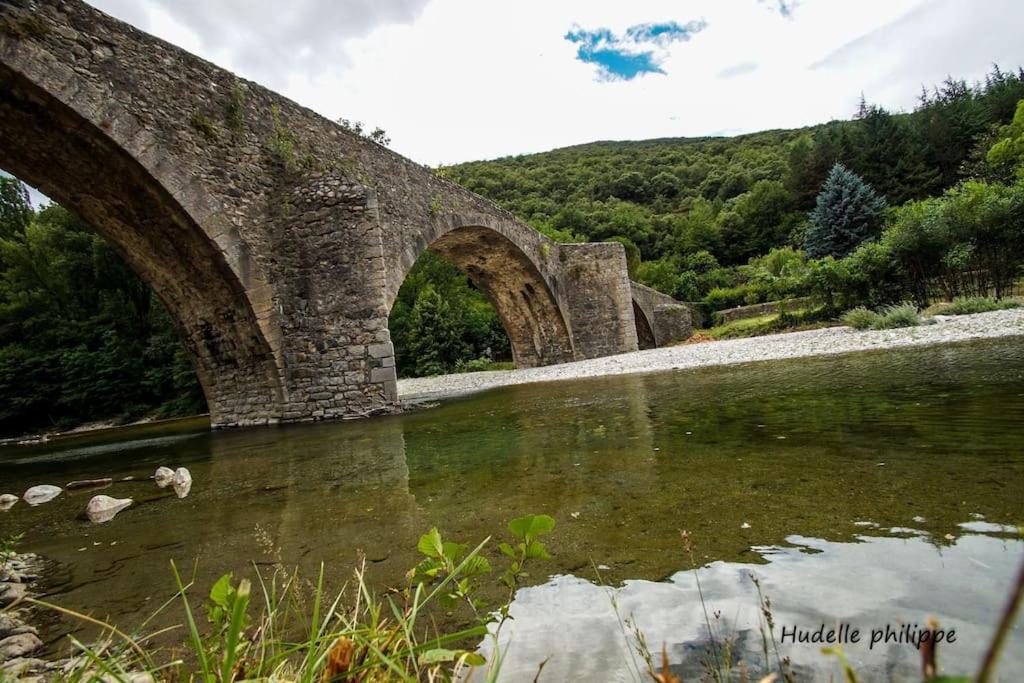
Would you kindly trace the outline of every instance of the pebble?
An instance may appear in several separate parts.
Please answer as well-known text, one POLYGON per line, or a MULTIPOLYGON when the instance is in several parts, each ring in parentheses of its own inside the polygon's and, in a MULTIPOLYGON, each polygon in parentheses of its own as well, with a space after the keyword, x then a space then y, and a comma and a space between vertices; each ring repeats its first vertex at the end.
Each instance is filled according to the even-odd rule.
POLYGON ((164 488, 172 483, 175 473, 175 472, 168 467, 162 466, 157 468, 154 475, 154 479, 156 483, 160 488, 164 488))
POLYGON ((188 468, 180 467, 174 472, 173 481, 173 485, 176 495, 180 498, 188 497, 192 484, 192 478, 188 468))
MULTIPOLYGON (((102 523, 110 521, 121 511, 130 506, 134 501, 130 498, 118 499, 103 495, 97 495, 90 500, 86 507, 86 514, 90 521, 94 523, 102 523)), ((94 545, 99 545, 99 542, 95 542, 94 545)))
POLYGON ((45 503, 59 496, 62 491, 60 487, 49 485, 38 485, 30 488, 24 493, 23 498, 29 505, 34 506, 45 503))

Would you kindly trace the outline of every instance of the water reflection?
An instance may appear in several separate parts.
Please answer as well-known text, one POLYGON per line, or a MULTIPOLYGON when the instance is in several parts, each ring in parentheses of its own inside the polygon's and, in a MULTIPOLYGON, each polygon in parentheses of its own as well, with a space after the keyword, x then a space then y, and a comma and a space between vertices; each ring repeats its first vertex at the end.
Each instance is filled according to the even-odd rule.
MULTIPOLYGON (((735 639, 734 656, 757 668, 764 665, 758 594, 750 575, 755 574, 772 603, 777 639, 783 631, 829 629, 848 623, 847 633, 859 630, 860 642, 844 644, 845 653, 863 681, 916 680, 920 677, 920 655, 913 645, 886 639, 886 626, 896 633, 905 625, 923 628, 929 615, 937 618, 942 629, 955 631, 955 641, 938 648, 947 672, 961 674, 977 671, 1024 552, 1024 542, 967 534, 942 550, 920 538, 858 537, 855 542, 839 543, 797 536, 787 538, 787 545, 755 549, 765 564, 714 562, 699 571, 702 604, 693 571, 679 572, 662 582, 631 580, 614 589, 571 575, 558 575, 545 584, 520 590, 510 610, 513 619, 504 625, 499 645, 507 651, 502 667, 504 681, 532 681, 545 660, 541 681, 587 680, 628 681, 649 679, 631 628, 619 619, 635 623, 657 656, 665 646, 673 671, 684 680, 702 680, 706 662, 713 660, 704 607, 708 609, 716 640, 735 639)), ((790 658, 799 681, 844 680, 835 659, 821 654, 821 644, 793 644, 792 635, 779 645, 779 655, 790 658)), ((1005 674, 1024 671, 1024 635, 1018 627, 1006 645, 999 670, 1005 674)), ((494 645, 488 640, 482 648, 490 655, 494 645)))

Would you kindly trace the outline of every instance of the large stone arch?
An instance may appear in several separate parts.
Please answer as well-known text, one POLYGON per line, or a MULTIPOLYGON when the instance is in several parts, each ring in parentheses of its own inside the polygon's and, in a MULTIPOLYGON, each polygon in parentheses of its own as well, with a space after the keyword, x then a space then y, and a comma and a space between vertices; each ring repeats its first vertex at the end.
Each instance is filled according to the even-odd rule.
POLYGON ((67 67, 43 56, 23 62, 33 68, 22 72, 15 69, 14 46, 7 46, 0 71, 0 166, 76 212, 114 245, 115 249, 164 302, 191 357, 208 401, 213 424, 259 424, 276 421, 283 393, 279 370, 265 330, 251 300, 262 295, 267 303, 262 322, 268 322, 270 292, 229 223, 213 209, 202 185, 185 175, 150 132, 136 119, 67 67))
POLYGON ((432 218, 402 254, 398 267, 388 276, 388 310, 392 307, 399 288, 419 256, 428 250, 440 255, 464 271, 473 283, 495 307, 511 342, 514 361, 517 367, 532 367, 571 361, 576 358, 566 317, 557 298, 557 282, 541 271, 551 248, 539 234, 513 222, 477 214, 450 214, 432 218))

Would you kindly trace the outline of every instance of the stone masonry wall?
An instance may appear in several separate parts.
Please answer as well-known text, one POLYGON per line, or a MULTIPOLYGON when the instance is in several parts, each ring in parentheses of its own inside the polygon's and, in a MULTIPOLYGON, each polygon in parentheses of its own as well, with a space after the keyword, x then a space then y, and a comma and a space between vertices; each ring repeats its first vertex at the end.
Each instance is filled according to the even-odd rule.
POLYGON ((591 244, 560 244, 558 259, 561 271, 559 279, 573 337, 577 359, 586 359, 639 350, 624 249, 620 243, 595 243, 591 244))

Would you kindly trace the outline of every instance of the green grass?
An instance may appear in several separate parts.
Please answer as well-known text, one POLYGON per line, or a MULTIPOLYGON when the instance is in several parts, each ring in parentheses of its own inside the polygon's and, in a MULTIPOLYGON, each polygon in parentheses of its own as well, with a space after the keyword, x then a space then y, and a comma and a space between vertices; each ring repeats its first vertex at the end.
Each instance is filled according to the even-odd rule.
POLYGON ((486 371, 502 371, 515 369, 515 364, 511 361, 494 361, 484 358, 480 358, 458 363, 455 368, 455 373, 462 373, 486 371))
MULTIPOLYGON (((435 527, 420 537, 417 547, 424 559, 407 574, 407 586, 377 594, 370 589, 362 566, 356 570, 352 582, 331 600, 325 592, 323 565, 314 585, 279 567, 268 577, 254 569, 254 581, 225 574, 212 586, 199 611, 195 609, 195 579, 186 582, 172 562, 176 589, 154 614, 134 631, 126 631, 90 616, 32 598, 24 601, 101 628, 99 640, 88 645, 69 634, 76 655, 55 679, 62 681, 129 680, 132 674, 146 672, 159 682, 184 680, 217 683, 246 680, 264 680, 306 683, 408 681, 498 681, 505 652, 499 645, 500 631, 509 618, 508 608, 533 563, 550 558, 540 538, 554 530, 556 520, 546 515, 525 515, 508 523, 509 541, 498 546, 505 569, 497 579, 506 590, 501 605, 487 605, 477 596, 481 578, 494 572, 484 553, 490 538, 473 547, 445 540, 435 527), (154 631, 148 626, 160 613, 178 606, 184 623, 154 631), (157 637, 182 630, 185 649, 159 650, 152 643, 157 637), (494 656, 489 662, 477 651, 482 638, 492 639, 494 656), (462 625, 441 630, 438 622, 450 623, 452 614, 465 614, 462 625)), ((749 576, 757 592, 762 663, 750 669, 736 658, 737 633, 723 628, 718 610, 708 603, 701 586, 699 567, 689 533, 680 533, 694 576, 709 638, 701 680, 725 683, 737 680, 795 681, 789 659, 781 655, 776 639, 772 604, 753 571, 749 576), (773 672, 776 678, 760 679, 773 672)), ((925 683, 990 683, 1024 595, 1023 563, 976 676, 921 677, 925 683)), ((633 614, 623 619, 613 591, 608 593, 629 651, 638 680, 681 683, 671 670, 665 645, 657 663, 633 614)), ((821 654, 839 657, 847 682, 860 680, 840 649, 824 648, 821 654)), ((922 659, 935 670, 934 647, 922 659)))
POLYGON ((857 330, 865 330, 873 327, 880 318, 879 314, 864 307, 858 307, 845 312, 841 318, 842 323, 857 330))
POLYGON ((842 323, 858 330, 873 329, 877 330, 910 327, 921 325, 922 320, 915 305, 908 302, 883 307, 880 311, 872 311, 864 307, 858 307, 845 312, 841 318, 842 323))
POLYGON ((911 303, 904 302, 904 303, 887 306, 880 311, 879 316, 872 326, 875 330, 911 327, 921 325, 921 320, 919 316, 917 307, 911 303))
POLYGON ((935 315, 963 315, 1018 308, 1022 303, 1012 299, 996 299, 989 297, 972 297, 968 298, 958 298, 951 302, 945 302, 934 305, 928 309, 929 313, 935 315))
POLYGON ((195 581, 182 576, 176 565, 171 564, 176 590, 152 616, 131 632, 81 613, 28 597, 26 603, 49 609, 102 629, 99 640, 88 645, 69 634, 75 655, 61 681, 126 680, 133 672, 148 672, 157 680, 194 680, 209 683, 259 679, 313 683, 319 681, 408 681, 497 680, 503 652, 496 645, 509 605, 533 564, 550 558, 540 538, 554 529, 555 519, 545 515, 525 515, 508 523, 509 541, 498 545, 503 571, 495 577, 505 596, 500 604, 487 604, 478 595, 485 576, 496 573, 484 552, 490 541, 489 537, 474 547, 444 539, 435 527, 421 537, 417 546, 424 559, 407 574, 407 585, 378 594, 370 589, 362 566, 356 570, 352 581, 333 598, 325 592, 323 565, 314 585, 279 567, 267 577, 254 566, 252 579, 225 574, 217 581, 198 605, 195 581), (148 626, 159 614, 177 607, 181 623, 155 632, 148 626), (151 645, 157 637, 172 632, 182 633, 183 644, 165 651, 151 645), (493 639, 495 656, 488 662, 476 649, 483 638, 493 639), (445 629, 438 624, 456 624, 445 629))
POLYGON ((827 326, 826 311, 821 308, 814 308, 795 311, 785 312, 738 320, 708 328, 706 332, 709 337, 716 340, 743 338, 789 331, 794 331, 818 328, 827 326))

